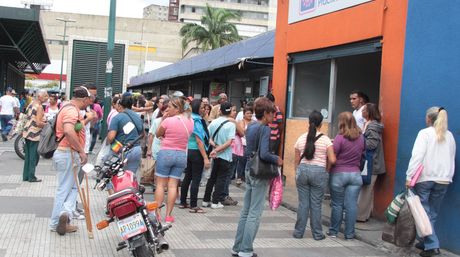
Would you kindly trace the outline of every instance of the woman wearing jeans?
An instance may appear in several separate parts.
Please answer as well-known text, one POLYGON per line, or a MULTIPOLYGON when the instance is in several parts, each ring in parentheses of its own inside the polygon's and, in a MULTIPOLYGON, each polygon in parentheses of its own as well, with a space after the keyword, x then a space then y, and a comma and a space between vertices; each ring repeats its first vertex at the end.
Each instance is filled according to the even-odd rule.
POLYGON ((337 160, 330 172, 331 177, 330 182, 331 199, 332 205, 330 226, 328 235, 332 237, 336 237, 339 231, 345 209, 345 239, 353 239, 355 235, 355 225, 357 214, 357 206, 358 196, 362 185, 362 181, 360 169, 360 163, 361 157, 364 151, 364 139, 351 112, 344 112, 339 114, 338 119, 338 125, 339 133, 334 140, 333 145, 337 160))
MULTIPOLYGON (((183 172, 187 165, 187 147, 189 138, 193 131, 194 125, 193 121, 189 116, 188 112, 190 108, 189 104, 185 102, 186 97, 175 97, 170 100, 167 111, 169 117, 164 118, 156 132, 156 136, 161 139, 161 147, 158 153, 157 158, 155 173, 157 177, 155 195, 155 200, 161 205, 164 198, 164 188, 168 187, 168 193, 165 223, 173 223, 175 218, 171 215, 177 195, 178 184, 183 172)), ((157 209, 158 218, 161 210, 157 209)))
MULTIPOLYGON (((247 167, 246 169, 246 188, 244 196, 244 201, 240 216, 234 244, 232 248, 232 256, 249 257, 254 257, 258 255, 253 250, 253 243, 258 230, 260 220, 264 207, 265 198, 270 181, 265 179, 258 179, 251 176, 247 167)), ((269 150, 270 128, 266 125, 272 121, 276 110, 273 104, 265 97, 256 98, 254 105, 254 111, 258 122, 250 124, 246 132, 247 146, 245 156, 248 157, 259 147, 259 154, 261 159, 272 164, 282 165, 282 160, 279 156, 272 154, 269 150), (256 145, 259 140, 260 135, 260 146, 256 145)))
POLYGON ((432 235, 422 238, 418 238, 419 242, 415 246, 419 249, 423 250, 419 256, 430 256, 439 255, 440 242, 435 232, 435 225, 442 201, 452 180, 455 169, 455 164, 456 144, 452 134, 448 129, 447 112, 444 108, 432 107, 427 110, 426 119, 427 128, 421 130, 418 134, 414 144, 411 157, 406 175, 407 185, 409 185, 412 178, 419 166, 423 165, 424 168, 415 186, 415 192, 420 198, 422 204, 430 219, 433 231, 432 235))
POLYGON ((194 122, 194 127, 192 136, 190 136, 188 143, 188 147, 187 166, 185 170, 185 176, 182 183, 180 196, 181 202, 179 208, 188 208, 186 200, 188 191, 190 186, 190 213, 205 213, 201 208, 197 206, 197 198, 199 190, 199 187, 203 171, 203 168, 208 169, 210 168, 210 161, 207 155, 209 136, 206 126, 206 122, 203 118, 205 106, 200 99, 196 99, 191 102, 192 110, 192 118, 194 122))
POLYGON ((329 137, 319 132, 321 127, 323 118, 322 114, 317 111, 313 111, 309 116, 309 128, 308 132, 299 137, 295 145, 296 186, 297 184, 299 206, 297 213, 297 219, 293 236, 295 238, 302 238, 304 234, 309 214, 310 214, 310 226, 312 231, 312 235, 315 240, 321 240, 326 239, 322 231, 321 216, 322 201, 329 177, 327 172, 326 165, 329 167, 335 163, 336 159, 334 152, 333 145, 329 137))

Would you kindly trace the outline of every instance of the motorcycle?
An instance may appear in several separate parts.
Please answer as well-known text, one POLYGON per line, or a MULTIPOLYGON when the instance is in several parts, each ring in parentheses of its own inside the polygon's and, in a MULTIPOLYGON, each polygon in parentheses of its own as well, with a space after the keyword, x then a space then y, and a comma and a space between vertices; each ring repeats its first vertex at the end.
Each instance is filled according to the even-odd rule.
MULTIPOLYGON (((169 249, 169 245, 164 238, 165 232, 172 226, 169 224, 163 225, 157 217, 156 210, 163 207, 165 205, 160 206, 155 202, 148 203, 144 200, 143 195, 145 188, 138 184, 135 174, 131 171, 122 169, 126 162, 125 155, 141 137, 140 135, 135 141, 123 146, 118 155, 114 155, 108 160, 104 162, 103 167, 98 166, 94 167, 97 174, 97 183, 95 187, 100 191, 104 190, 109 182, 113 183, 114 194, 110 195, 107 200, 107 215, 108 219, 100 221, 97 225, 97 229, 101 230, 109 226, 110 223, 115 222, 118 227, 123 240, 118 245, 117 252, 127 247, 133 256, 140 257, 155 256, 155 254, 169 249)), ((86 173, 92 167, 83 167, 86 173)))

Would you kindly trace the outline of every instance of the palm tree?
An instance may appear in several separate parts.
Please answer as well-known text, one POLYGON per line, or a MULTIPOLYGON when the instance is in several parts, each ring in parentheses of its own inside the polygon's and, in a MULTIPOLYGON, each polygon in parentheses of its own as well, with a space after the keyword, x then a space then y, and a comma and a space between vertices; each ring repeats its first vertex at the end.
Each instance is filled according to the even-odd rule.
POLYGON ((231 43, 241 40, 235 25, 230 23, 229 20, 241 20, 241 13, 219 8, 214 8, 206 4, 205 14, 201 17, 201 24, 185 24, 180 30, 180 34, 182 37, 182 47, 184 51, 190 43, 195 42, 197 47, 205 51, 218 48, 231 43))

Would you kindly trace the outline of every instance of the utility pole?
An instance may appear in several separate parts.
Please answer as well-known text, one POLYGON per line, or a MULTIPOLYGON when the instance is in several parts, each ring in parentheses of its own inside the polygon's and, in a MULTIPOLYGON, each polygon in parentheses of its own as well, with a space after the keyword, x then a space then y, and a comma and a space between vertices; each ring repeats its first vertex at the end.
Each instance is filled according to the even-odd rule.
POLYGON ((104 116, 102 126, 101 135, 102 139, 106 137, 108 127, 107 126, 107 118, 111 108, 112 84, 113 55, 115 35, 116 8, 116 0, 110 0, 110 8, 108 30, 107 52, 106 75, 106 80, 104 92, 104 116))
POLYGON ((61 61, 60 76, 59 91, 63 90, 62 89, 62 82, 63 68, 64 54, 66 35, 66 31, 67 23, 72 22, 76 22, 76 20, 60 18, 56 18, 56 20, 63 22, 64 22, 64 31, 62 43, 62 48, 61 61))

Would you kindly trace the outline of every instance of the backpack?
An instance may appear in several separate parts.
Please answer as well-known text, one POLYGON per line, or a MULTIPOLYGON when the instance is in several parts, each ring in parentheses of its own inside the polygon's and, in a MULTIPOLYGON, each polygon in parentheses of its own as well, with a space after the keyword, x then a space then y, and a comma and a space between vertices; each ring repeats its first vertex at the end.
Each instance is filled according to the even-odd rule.
POLYGON ((58 116, 60 113, 65 107, 69 106, 76 107, 71 104, 67 104, 69 105, 62 106, 64 107, 57 113, 55 117, 46 124, 43 128, 40 134, 40 140, 38 146, 37 151, 43 158, 48 159, 52 158, 56 149, 65 136, 65 133, 61 138, 57 139, 56 134, 56 124, 58 116))

